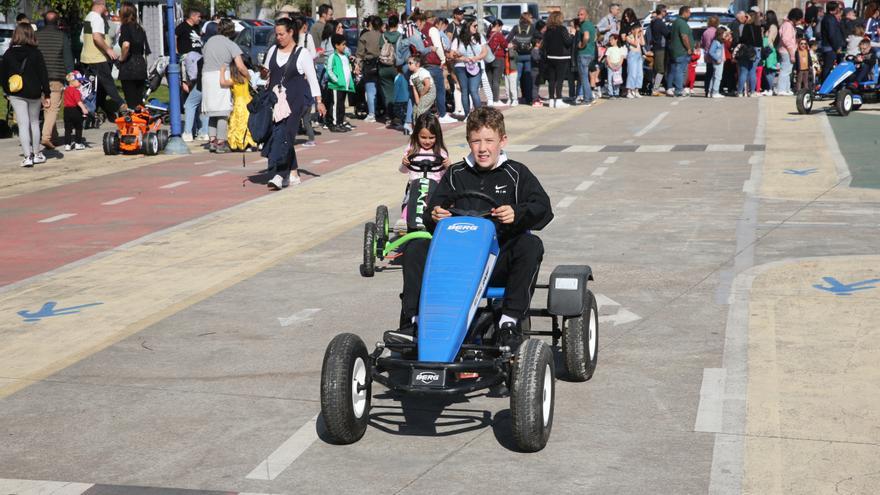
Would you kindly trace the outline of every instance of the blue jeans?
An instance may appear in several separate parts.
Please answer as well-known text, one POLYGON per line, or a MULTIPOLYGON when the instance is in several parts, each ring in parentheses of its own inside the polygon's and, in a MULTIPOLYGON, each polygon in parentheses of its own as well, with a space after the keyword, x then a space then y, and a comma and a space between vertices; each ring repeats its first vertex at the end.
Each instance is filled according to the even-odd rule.
POLYGON ((208 119, 204 116, 200 116, 200 111, 202 96, 201 92, 197 88, 193 87, 187 97, 184 105, 185 117, 184 127, 182 132, 197 135, 208 135, 208 119), (199 129, 194 128, 197 123, 200 125, 199 129))
POLYGON ((368 114, 371 116, 375 116, 375 110, 376 94, 377 90, 376 86, 376 82, 365 82, 365 93, 366 101, 368 109, 368 114))
MULTIPOLYGON (((441 118, 445 116, 447 112, 446 109, 446 94, 442 68, 437 65, 424 65, 432 77, 432 81, 436 89, 436 103, 438 110, 438 116, 441 118)), ((411 115, 410 111, 407 115, 411 115)))
POLYGON ((525 103, 531 105, 533 97, 532 90, 533 84, 532 75, 531 54, 525 55, 517 55, 516 60, 517 71, 522 90, 521 94, 525 103))
MULTIPOLYGON (((607 67, 606 74, 606 83, 607 93, 609 97, 615 96, 619 96, 619 92, 620 84, 614 84, 614 71, 609 67, 607 67)), ((620 70, 622 73, 622 66, 620 70)))
POLYGON ((709 87, 708 94, 714 95, 715 94, 720 94, 720 86, 723 74, 723 62, 718 64, 712 64, 713 71, 712 72, 712 76, 709 87))
POLYGON ((578 55, 578 66, 581 89, 583 93, 584 101, 588 103, 593 100, 593 97, 589 77, 589 67, 593 59, 593 55, 578 55))
POLYGON ((757 83, 756 71, 758 58, 749 62, 739 62, 739 72, 737 88, 738 93, 744 93, 746 89, 746 82, 749 86, 749 90, 753 92, 756 91, 757 83))
POLYGON ((461 88, 463 110, 465 115, 470 114, 471 104, 471 100, 475 109, 481 107, 481 102, 479 92, 479 88, 481 80, 481 71, 476 75, 472 75, 467 72, 466 68, 462 67, 455 67, 455 71, 461 88))
POLYGON ((778 93, 785 93, 791 91, 791 76, 793 65, 791 58, 787 49, 783 48, 779 50, 780 71, 776 89, 778 93))
POLYGON ((677 97, 681 95, 684 86, 685 76, 690 58, 689 54, 676 57, 673 57, 670 66, 670 81, 674 89, 674 93, 677 97))
POLYGON ((626 88, 637 90, 641 89, 643 82, 643 77, 644 73, 643 68, 643 59, 640 51, 632 50, 628 52, 626 60, 627 70, 626 88))

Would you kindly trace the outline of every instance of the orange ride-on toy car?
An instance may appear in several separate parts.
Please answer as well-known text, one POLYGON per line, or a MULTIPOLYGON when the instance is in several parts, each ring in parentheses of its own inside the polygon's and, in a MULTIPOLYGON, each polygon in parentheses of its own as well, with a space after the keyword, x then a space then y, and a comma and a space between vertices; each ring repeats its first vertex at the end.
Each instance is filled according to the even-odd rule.
POLYGON ((167 130, 161 128, 163 123, 163 115, 159 112, 152 112, 143 106, 139 106, 135 109, 124 113, 115 120, 118 130, 113 132, 106 132, 103 136, 103 149, 106 155, 115 155, 121 153, 143 153, 147 155, 155 155, 165 148, 169 138, 169 134, 167 130))

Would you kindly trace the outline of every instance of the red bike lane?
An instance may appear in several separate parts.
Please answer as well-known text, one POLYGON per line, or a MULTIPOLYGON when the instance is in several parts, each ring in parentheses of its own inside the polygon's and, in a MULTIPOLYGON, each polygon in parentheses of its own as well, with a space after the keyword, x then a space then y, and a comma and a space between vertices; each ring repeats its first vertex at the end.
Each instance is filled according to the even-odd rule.
MULTIPOLYGON (((242 153, 218 154, 200 154, 170 157, 168 161, 0 200, 0 287, 31 277, 121 245, 157 231, 269 194, 284 194, 284 192, 269 192, 264 184, 250 182, 249 177, 258 176, 267 163, 256 153, 244 154, 248 166, 242 167, 242 153)), ((345 134, 324 133, 313 148, 296 147, 302 180, 313 180, 321 175, 406 144, 407 139, 397 132, 386 130, 378 124, 362 124, 353 131, 345 134)), ((96 154, 96 159, 111 160, 115 158, 96 154)), ((406 179, 402 174, 401 185, 402 191, 406 179)))

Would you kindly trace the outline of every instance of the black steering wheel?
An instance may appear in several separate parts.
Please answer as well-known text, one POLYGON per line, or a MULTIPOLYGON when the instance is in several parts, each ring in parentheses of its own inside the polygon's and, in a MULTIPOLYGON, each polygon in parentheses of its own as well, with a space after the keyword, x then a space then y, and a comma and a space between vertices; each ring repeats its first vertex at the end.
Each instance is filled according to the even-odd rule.
POLYGON ((482 192, 469 190, 463 191, 456 191, 439 206, 448 211, 454 216, 466 216, 487 218, 491 216, 492 209, 496 208, 500 206, 496 199, 482 192), (491 207, 485 210, 469 210, 453 207, 454 203, 458 200, 467 198, 478 199, 488 203, 491 207))
POLYGON ((408 157, 408 162, 404 166, 411 171, 418 173, 438 172, 444 169, 444 163, 446 159, 437 153, 432 155, 412 155, 408 157))

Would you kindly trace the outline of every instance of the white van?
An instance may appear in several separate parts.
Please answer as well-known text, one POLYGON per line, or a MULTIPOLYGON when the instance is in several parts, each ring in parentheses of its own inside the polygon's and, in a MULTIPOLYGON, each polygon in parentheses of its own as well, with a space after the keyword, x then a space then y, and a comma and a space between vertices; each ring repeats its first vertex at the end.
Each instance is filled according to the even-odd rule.
MULTIPOLYGON (((540 19, 539 12, 539 8, 537 3, 506 3, 483 2, 484 17, 491 16, 502 21, 504 25, 502 29, 505 33, 518 24, 521 13, 529 12, 535 21, 540 19)), ((465 11, 466 15, 473 15, 476 10, 476 4, 466 4, 461 7, 465 11)))

